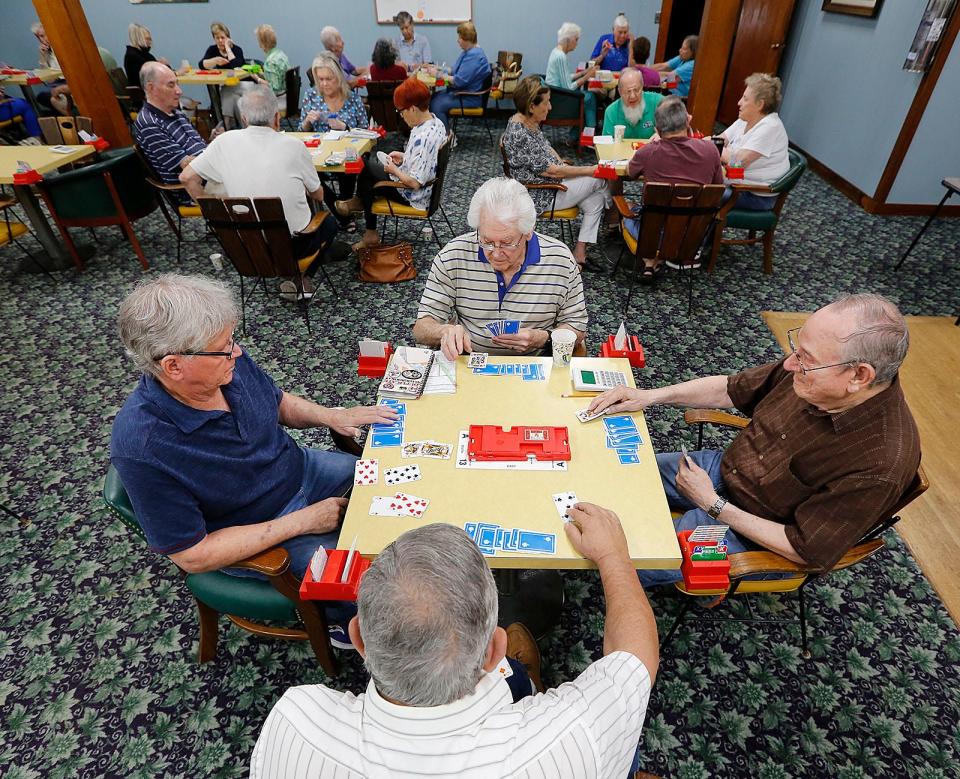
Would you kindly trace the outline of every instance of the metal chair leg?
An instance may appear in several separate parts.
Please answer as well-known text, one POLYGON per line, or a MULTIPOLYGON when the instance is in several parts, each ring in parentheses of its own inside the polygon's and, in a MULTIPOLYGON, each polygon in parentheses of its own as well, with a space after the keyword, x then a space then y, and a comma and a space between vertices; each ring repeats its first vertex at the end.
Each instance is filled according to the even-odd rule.
POLYGON ((668 632, 659 645, 661 654, 670 643, 679 626, 692 606, 695 599, 689 596, 685 596, 684 602, 679 613, 668 632))
POLYGON ((799 610, 799 620, 801 633, 802 657, 809 660, 812 656, 808 646, 807 640, 805 599, 804 588, 812 579, 809 578, 797 589, 799 610))
POLYGON ((894 267, 894 270, 899 270, 902 265, 915 246, 931 224, 938 216, 945 203, 953 193, 949 188, 934 211, 914 238, 911 243, 898 262, 894 267))

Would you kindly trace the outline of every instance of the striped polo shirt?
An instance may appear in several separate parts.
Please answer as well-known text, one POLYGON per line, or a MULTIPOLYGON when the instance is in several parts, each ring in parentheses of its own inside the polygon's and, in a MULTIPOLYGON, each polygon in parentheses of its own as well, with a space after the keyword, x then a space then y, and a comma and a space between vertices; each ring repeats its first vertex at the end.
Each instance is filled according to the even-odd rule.
POLYGON ((134 129, 138 144, 157 173, 165 183, 174 184, 179 183, 180 163, 186 156, 198 156, 205 150, 206 144, 186 117, 181 111, 176 110, 171 114, 167 114, 149 103, 144 103, 134 124, 134 129))
POLYGON ((509 687, 496 671, 483 676, 472 694, 441 707, 398 706, 379 695, 372 680, 362 695, 336 691, 321 685, 305 685, 289 689, 270 712, 250 759, 250 779, 327 779, 455 777, 462 779, 505 777, 568 779, 622 779, 627 776, 639 741, 650 692, 650 677, 643 663, 632 654, 618 650, 590 665, 575 681, 513 703, 509 687))
POLYGON ((535 232, 528 243, 523 265, 507 285, 503 276, 490 265, 479 245, 477 231, 471 231, 448 242, 434 259, 417 314, 418 319, 428 316, 440 322, 461 324, 469 334, 473 349, 496 355, 517 355, 515 351, 497 347, 486 324, 501 320, 522 320, 522 327, 549 330, 565 324, 581 332, 586 332, 588 319, 580 273, 568 247, 556 239, 535 232))

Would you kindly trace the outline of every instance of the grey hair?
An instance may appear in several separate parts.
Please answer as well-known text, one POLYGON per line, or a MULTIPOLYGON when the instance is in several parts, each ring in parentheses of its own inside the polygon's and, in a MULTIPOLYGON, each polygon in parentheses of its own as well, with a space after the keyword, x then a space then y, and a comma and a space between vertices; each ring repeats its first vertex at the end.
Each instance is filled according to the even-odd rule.
POLYGON ((668 96, 657 105, 654 116, 656 131, 662 136, 686 130, 688 119, 687 107, 678 96, 668 96))
POLYGON ((257 26, 254 31, 259 45, 263 48, 274 49, 277 45, 277 36, 274 28, 269 24, 264 23, 257 26))
POLYGON ((398 52, 394 42, 386 38, 381 38, 376 41, 371 58, 373 64, 380 68, 387 68, 395 64, 398 56, 398 52))
POLYGON ((497 624, 498 598, 493 577, 478 548, 462 529, 441 522, 406 531, 380 553, 362 578, 358 598, 358 617, 365 648, 365 665, 381 694, 408 706, 436 706, 451 703, 472 693, 482 675, 487 648, 497 624))
POLYGON ((171 68, 167 65, 158 61, 148 61, 142 66, 139 77, 141 88, 146 93, 147 86, 160 78, 165 70, 173 72, 171 68))
POLYGON ((409 12, 405 11, 400 11, 394 16, 393 21, 398 27, 410 23, 414 21, 412 16, 409 12))
POLYGON ((146 36, 150 34, 149 29, 144 25, 134 22, 129 25, 128 30, 128 38, 131 45, 135 47, 142 48, 146 47, 146 36))
POLYGON ((895 304, 884 296, 873 293, 844 295, 830 303, 828 307, 853 314, 855 319, 854 330, 841 339, 841 361, 869 363, 875 370, 876 376, 870 386, 888 383, 896 376, 909 348, 909 332, 905 319, 895 304))
POLYGON ((118 316, 119 335, 126 351, 140 371, 156 376, 163 375, 158 360, 169 354, 203 350, 224 328, 234 325, 238 319, 238 309, 233 293, 225 283, 205 277, 170 274, 164 274, 156 278, 139 283, 120 305, 118 316))
POLYGON ((247 89, 238 101, 238 106, 241 116, 248 126, 270 126, 279 109, 276 97, 270 85, 258 84, 247 89))
POLYGON ((30 29, 33 34, 37 34, 42 28, 43 30, 43 25, 40 21, 36 21, 31 25, 30 29))
POLYGON ((559 29, 557 33, 558 45, 562 45, 565 41, 569 40, 578 39, 581 35, 582 31, 580 26, 572 22, 564 22, 559 29))
POLYGON ((532 232, 536 223, 537 212, 533 202, 525 186, 514 179, 497 177, 487 181, 478 188, 470 202, 467 221, 471 228, 478 229, 483 214, 504 225, 512 225, 525 235, 532 232))
POLYGON ((351 90, 342 66, 336 56, 329 52, 320 52, 314 59, 311 65, 311 71, 314 76, 315 90, 316 88, 316 70, 324 68, 331 70, 335 77, 339 82, 341 94, 345 100, 349 99, 351 90))
POLYGON ((625 14, 621 12, 615 18, 613 22, 613 29, 618 29, 629 28, 630 24, 628 19, 625 14))
POLYGON ((321 42, 325 48, 329 49, 329 45, 333 43, 336 37, 342 37, 338 29, 328 25, 323 28, 320 33, 320 38, 321 42))

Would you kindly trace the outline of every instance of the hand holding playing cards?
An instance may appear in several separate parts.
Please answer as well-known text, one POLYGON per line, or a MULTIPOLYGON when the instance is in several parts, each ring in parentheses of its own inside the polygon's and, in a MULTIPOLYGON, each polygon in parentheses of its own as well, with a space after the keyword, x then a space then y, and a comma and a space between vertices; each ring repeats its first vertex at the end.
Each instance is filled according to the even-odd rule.
POLYGON ((616 413, 631 412, 643 409, 652 404, 652 400, 648 395, 649 391, 620 386, 602 393, 593 400, 588 408, 590 413, 599 412, 616 413))
POLYGON ((348 502, 347 498, 333 497, 306 506, 303 511, 308 513, 309 518, 304 533, 326 533, 338 528, 343 517, 348 502))
POLYGON ((679 492, 700 508, 706 510, 716 502, 718 495, 710 477, 705 470, 688 457, 681 456, 675 483, 679 492))
POLYGON ((529 328, 520 328, 516 333, 496 335, 491 340, 498 346, 522 353, 543 347, 549 337, 549 333, 544 330, 529 328))
POLYGON ((599 565, 606 558, 626 560, 629 556, 628 545, 620 521, 616 513, 591 503, 582 502, 569 509, 570 522, 565 523, 564 529, 571 544, 581 554, 599 565))
POLYGON ((392 423, 398 419, 398 414, 391 407, 384 405, 362 406, 350 408, 338 408, 330 409, 331 417, 328 426, 337 432, 352 437, 360 434, 359 426, 376 423, 392 423))
POLYGON ((443 354, 448 360, 454 360, 462 353, 472 351, 471 341, 469 335, 462 325, 445 325, 443 331, 440 342, 440 347, 443 354))

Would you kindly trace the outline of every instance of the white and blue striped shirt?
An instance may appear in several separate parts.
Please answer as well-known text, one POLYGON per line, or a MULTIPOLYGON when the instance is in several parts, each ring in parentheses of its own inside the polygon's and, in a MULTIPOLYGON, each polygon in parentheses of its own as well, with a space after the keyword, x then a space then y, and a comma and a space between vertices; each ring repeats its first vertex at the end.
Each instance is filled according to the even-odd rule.
POLYGON ((171 114, 167 114, 149 103, 144 103, 134 124, 134 131, 140 148, 164 183, 178 184, 181 170, 180 163, 187 156, 198 156, 205 150, 206 144, 186 117, 181 111, 176 110, 171 114))

